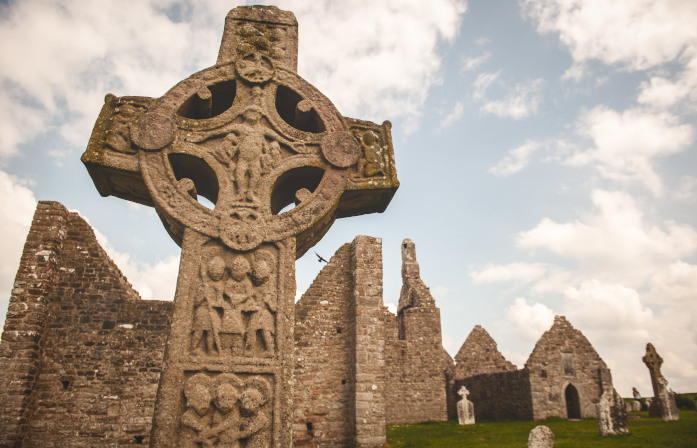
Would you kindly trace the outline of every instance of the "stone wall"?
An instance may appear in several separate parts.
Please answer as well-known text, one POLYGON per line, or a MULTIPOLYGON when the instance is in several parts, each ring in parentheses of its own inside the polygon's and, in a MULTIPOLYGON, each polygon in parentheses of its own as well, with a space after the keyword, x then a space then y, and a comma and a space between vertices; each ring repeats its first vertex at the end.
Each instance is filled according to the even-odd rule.
POLYGON ((608 371, 607 366, 580 331, 576 329, 562 316, 556 316, 552 327, 541 336, 526 363, 526 367, 530 373, 531 394, 535 420, 551 417, 568 418, 566 392, 570 385, 576 389, 579 398, 580 418, 596 417, 596 405, 599 401, 602 391, 599 370, 608 371))
POLYGON ((300 447, 365 447, 382 446, 385 442, 385 331, 382 317, 385 309, 382 304, 382 259, 380 239, 358 236, 353 243, 342 246, 322 270, 311 286, 296 304, 295 351, 295 404, 294 445, 300 447))
MULTIPOLYGON (((92 229, 82 218, 54 202, 40 202, 26 243, 12 293, 0 349, 0 447, 90 447, 148 444, 155 398, 172 302, 143 301, 97 242, 92 229)), ((419 275, 411 242, 408 263, 398 319, 382 303, 382 240, 359 235, 352 243, 342 246, 296 305, 295 348, 294 446, 303 447, 377 447, 385 444, 385 424, 411 423, 446 419, 445 371, 453 367, 452 359, 442 347, 439 309, 419 275)))
POLYGON ((14 286, 0 346, 0 446, 56 447, 61 446, 89 447, 148 443, 152 413, 162 359, 168 317, 171 310, 171 302, 143 301, 98 244, 91 228, 82 218, 54 202, 40 202, 29 233, 14 286))
POLYGON ((462 379, 454 379, 454 385, 458 390, 464 385, 470 392, 468 399, 473 403, 476 421, 487 420, 512 419, 517 420, 533 420, 533 412, 529 373, 527 369, 513 371, 481 374, 462 379))
POLYGON ((457 365, 448 372, 448 417, 455 420, 457 416, 456 402, 460 399, 455 386, 455 380, 467 378, 478 374, 510 371, 518 368, 509 361, 498 351, 497 344, 487 331, 477 324, 470 333, 454 358, 457 365))
POLYGON ((453 366, 452 359, 442 346, 440 311, 435 305, 435 301, 420 276, 419 267, 416 258, 414 243, 407 239, 402 244, 402 270, 403 284, 397 316, 388 311, 384 312, 386 331, 386 420, 388 425, 407 424, 429 421, 447 421, 446 388, 445 372, 453 366))

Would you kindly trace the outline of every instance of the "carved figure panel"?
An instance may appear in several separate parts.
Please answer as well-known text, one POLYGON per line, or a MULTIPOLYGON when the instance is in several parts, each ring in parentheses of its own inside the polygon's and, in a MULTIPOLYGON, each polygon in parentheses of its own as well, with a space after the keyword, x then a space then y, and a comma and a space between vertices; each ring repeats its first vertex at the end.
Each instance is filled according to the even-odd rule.
POLYGON ((190 353, 195 356, 225 357, 236 356, 269 358, 275 353, 275 345, 277 301, 277 252, 275 248, 265 245, 254 251, 247 253, 233 252, 214 240, 204 246, 201 262, 199 282, 193 304, 190 353))
POLYGON ((215 374, 190 372, 187 377, 183 392, 185 403, 185 409, 180 420, 178 446, 182 448, 256 448, 267 447, 271 445, 274 392, 272 386, 273 382, 270 375, 249 375, 226 373, 215 374))

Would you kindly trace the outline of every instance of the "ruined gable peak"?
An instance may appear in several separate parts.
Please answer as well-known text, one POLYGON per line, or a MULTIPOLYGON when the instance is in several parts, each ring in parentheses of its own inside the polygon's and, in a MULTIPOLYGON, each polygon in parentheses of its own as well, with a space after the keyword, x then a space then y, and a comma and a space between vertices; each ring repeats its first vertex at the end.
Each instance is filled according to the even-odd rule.
POLYGON ((498 351, 497 344, 487 331, 479 325, 476 325, 468 336, 455 357, 456 366, 453 371, 455 378, 464 378, 483 373, 489 373, 503 371, 515 370, 518 368, 509 361, 498 351))
POLYGON ((418 262, 416 260, 415 245, 413 241, 409 239, 404 239, 401 246, 402 260, 402 278, 420 278, 420 270, 418 262))

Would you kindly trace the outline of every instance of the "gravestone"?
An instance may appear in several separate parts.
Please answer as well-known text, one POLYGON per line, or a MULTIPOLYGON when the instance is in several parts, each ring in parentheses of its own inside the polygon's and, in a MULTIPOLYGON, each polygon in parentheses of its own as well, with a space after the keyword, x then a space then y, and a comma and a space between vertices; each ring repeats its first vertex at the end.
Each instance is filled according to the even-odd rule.
POLYGON ((107 96, 82 160, 102 196, 113 196, 154 207, 170 236, 182 247, 179 274, 154 413, 151 446, 221 446, 290 447, 292 422, 293 338, 295 284, 294 261, 320 240, 337 218, 384 211, 398 187, 389 121, 381 125, 343 117, 325 96, 297 75, 298 25, 293 14, 271 6, 246 6, 233 9, 227 16, 217 63, 180 82, 160 98, 107 96), (197 200, 200 195, 215 205, 212 209, 197 200))
POLYGON ((599 432, 601 436, 605 436, 628 433, 628 426, 627 405, 613 386, 610 371, 607 369, 598 369, 599 384, 602 392, 600 399, 596 405, 599 432))
POLYGON ((680 416, 673 393, 667 389, 668 382, 663 376, 660 371, 663 361, 656 351, 652 344, 648 343, 646 347, 646 354, 642 359, 649 370, 654 392, 654 397, 649 406, 649 417, 656 418, 661 418, 665 421, 679 420, 680 416))
POLYGON ((546 426, 541 425, 536 427, 530 432, 528 442, 528 448, 552 448, 554 444, 555 437, 552 431, 546 426))
POLYGON ((639 401, 632 401, 631 404, 631 411, 633 412, 637 412, 641 411, 641 402, 639 401))
POLYGON ((466 398, 470 393, 463 385, 457 393, 463 398, 457 403, 459 425, 469 425, 475 423, 475 419, 473 403, 466 398))

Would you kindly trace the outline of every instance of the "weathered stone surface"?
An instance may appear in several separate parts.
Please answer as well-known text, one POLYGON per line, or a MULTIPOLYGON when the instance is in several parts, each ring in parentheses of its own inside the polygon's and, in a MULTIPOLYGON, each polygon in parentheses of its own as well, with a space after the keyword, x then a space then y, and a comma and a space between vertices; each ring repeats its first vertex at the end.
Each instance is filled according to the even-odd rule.
MULTIPOLYGON (((466 386, 477 406, 477 415, 479 420, 494 419, 544 419, 550 417, 577 419, 595 417, 597 413, 595 406, 599 401, 602 389, 601 375, 605 372, 609 375, 609 370, 587 339, 562 316, 556 316, 552 328, 543 334, 527 361, 524 369, 515 371, 479 374, 460 380, 453 380, 454 387, 466 386)), ((604 386, 611 387, 611 380, 604 386)))
POLYGON ((459 425, 467 425, 474 424, 475 422, 474 406, 472 402, 466 399, 468 394, 469 396, 469 392, 463 385, 457 393, 463 398, 457 403, 458 415, 458 419, 459 425))
POLYGON ((605 436, 621 434, 628 434, 628 430, 627 409, 624 401, 613 387, 609 371, 600 371, 599 374, 601 387, 603 391, 600 400, 596 406, 599 431, 601 436, 605 436))
POLYGON ((530 433, 528 441, 528 448, 551 448, 554 446, 554 442, 555 438, 553 433, 547 426, 540 425, 533 429, 530 433))
POLYGON ((660 371, 663 360, 658 354, 652 344, 648 343, 646 347, 646 354, 642 359, 649 370, 654 392, 654 397, 649 406, 649 417, 654 418, 661 418, 665 421, 680 420, 680 415, 675 401, 674 394, 667 388, 668 382, 660 371))
POLYGON ((172 302, 143 301, 99 245, 90 226, 75 213, 68 212, 60 203, 42 201, 38 205, 26 243, 10 301, 0 348, 0 447, 90 447, 148 443, 156 391, 162 363, 167 324, 172 310, 172 302), (26 336, 31 336, 31 343, 23 341, 26 336))
POLYGON ((533 405, 531 397, 531 383, 528 369, 521 369, 516 371, 482 374, 459 380, 454 380, 454 386, 458 388, 465 386, 470 392, 470 396, 477 407, 477 417, 478 421, 507 419, 522 420, 533 420, 533 405))
POLYGON ((596 416, 595 404, 599 401, 602 392, 600 373, 609 371, 607 366, 583 334, 572 326, 563 316, 556 316, 552 328, 543 334, 526 363, 526 367, 529 371, 535 420, 556 417, 575 419, 591 418, 596 416))
POLYGON ((633 412, 637 412, 641 411, 642 406, 640 401, 632 401, 631 404, 631 411, 633 412))
MULTIPOLYGON (((305 447, 381 446, 384 442, 384 425, 445 420, 445 371, 453 362, 442 347, 439 311, 427 289, 418 277, 410 276, 404 284, 420 286, 415 295, 415 305, 402 308, 402 340, 399 336, 397 317, 382 305, 382 257, 379 239, 360 236, 353 243, 342 246, 323 269, 296 305, 296 379, 294 445, 305 447), (356 302, 357 294, 366 294, 365 299, 356 302), (368 437, 357 439, 360 432, 368 433, 368 437)), ((406 239, 402 246, 403 260, 415 264, 414 244, 406 239)))
POLYGON ((416 259, 415 244, 406 238, 401 244, 402 260, 402 286, 397 316, 385 309, 383 313, 386 335, 385 340, 386 350, 386 421, 388 425, 417 423, 428 421, 447 421, 446 371, 453 367, 452 359, 442 346, 440 311, 435 305, 435 301, 428 288, 420 277, 419 265, 416 259))
MULTIPOLYGON (((297 75, 297 22, 293 14, 271 6, 241 6, 228 13, 217 64, 180 82, 159 99, 108 95, 82 159, 102 196, 113 195, 154 207, 172 238, 182 247, 178 284, 154 413, 151 446, 158 447, 196 443, 242 443, 248 446, 291 447, 292 412, 294 260, 319 241, 337 218, 383 211, 398 187, 388 121, 381 125, 343 118, 328 99, 297 75), (215 204, 212 210, 196 201, 199 194, 215 204)), ((359 444, 381 437, 379 430, 361 429, 355 435, 359 444)), ((368 369, 372 364, 372 353, 357 354, 368 369)))
POLYGON ((477 324, 470 333, 461 347, 455 357, 456 365, 447 373, 448 383, 448 408, 449 418, 457 418, 456 406, 458 390, 455 386, 455 380, 467 378, 478 374, 510 371, 518 369, 515 365, 505 359, 497 348, 497 344, 487 331, 477 324))
POLYGON ((358 235, 352 243, 342 246, 323 269, 296 305, 295 354, 294 441, 295 447, 377 447, 385 444, 385 391, 384 324, 382 320, 382 256, 380 239, 358 235))

